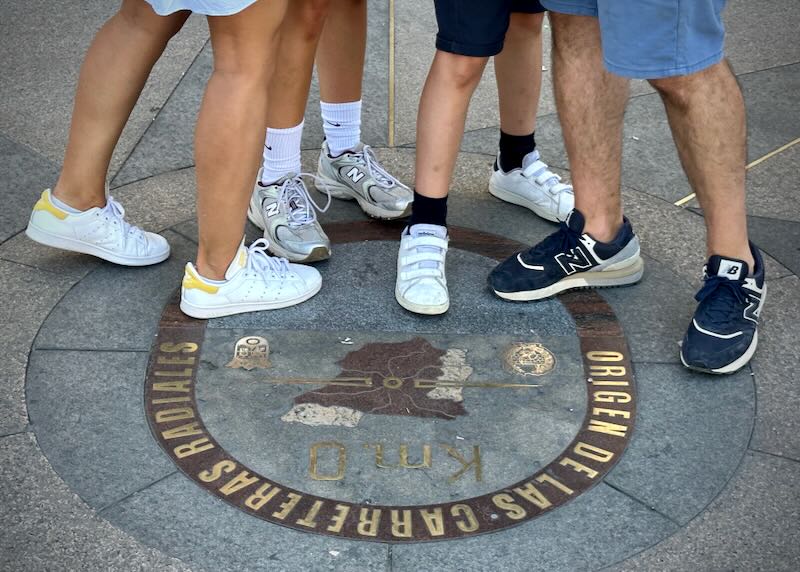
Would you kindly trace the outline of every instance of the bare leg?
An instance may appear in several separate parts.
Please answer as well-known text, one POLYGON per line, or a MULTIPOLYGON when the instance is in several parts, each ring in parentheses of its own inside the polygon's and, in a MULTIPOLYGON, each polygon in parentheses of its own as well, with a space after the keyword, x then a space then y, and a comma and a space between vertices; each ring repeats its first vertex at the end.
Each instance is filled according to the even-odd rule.
POLYGON ((502 131, 510 135, 523 136, 534 132, 541 88, 542 68, 542 40, 541 36, 544 14, 512 13, 503 51, 494 58, 495 68, 499 99, 500 125, 502 131))
POLYGON ((707 231, 707 253, 737 258, 746 261, 752 271, 754 262, 748 244, 745 198, 746 129, 744 102, 735 78, 726 62, 722 62, 691 75, 654 80, 650 82, 659 92, 664 102, 672 131, 683 167, 704 212, 707 231))
POLYGON ((198 271, 207 278, 221 279, 234 256, 243 236, 247 209, 261 154, 263 132, 253 127, 266 125, 268 87, 273 73, 278 43, 278 31, 286 9, 287 0, 261 0, 234 16, 208 17, 214 56, 214 70, 207 86, 198 121, 195 142, 195 150, 197 169, 199 244, 197 262, 198 271))
POLYGON ((556 101, 571 170, 576 206, 586 217, 586 231, 599 241, 611 241, 622 224, 620 184, 623 117, 628 93, 628 81, 605 71, 602 58, 599 23, 597 18, 550 13, 554 36, 553 67, 556 101))
POLYGON ((276 69, 270 86, 268 120, 268 127, 279 129, 295 127, 303 121, 306 105, 311 83, 315 55, 329 6, 331 0, 292 0, 288 5, 285 19, 281 27, 280 40, 276 69))
POLYGON ((416 187, 418 194, 432 198, 447 197, 464 129, 469 102, 480 80, 488 58, 456 55, 437 50, 422 93, 417 122, 416 187))
POLYGON ((322 101, 329 103, 344 103, 362 100, 362 83, 367 36, 367 0, 333 0, 317 51, 317 68, 319 76, 321 97, 322 101))
POLYGON ((164 17, 157 15, 145 0, 124 0, 120 9, 97 33, 86 55, 81 71, 74 106, 68 144, 61 173, 53 192, 56 197, 76 209, 83 210, 106 205, 105 188, 107 173, 114 148, 151 71, 172 36, 181 29, 190 12, 181 12, 164 17))

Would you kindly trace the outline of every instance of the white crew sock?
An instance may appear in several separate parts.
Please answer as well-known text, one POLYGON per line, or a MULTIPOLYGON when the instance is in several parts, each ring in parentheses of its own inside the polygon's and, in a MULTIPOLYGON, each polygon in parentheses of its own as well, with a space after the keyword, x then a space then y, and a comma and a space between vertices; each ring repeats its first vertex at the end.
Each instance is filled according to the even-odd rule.
POLYGON ((320 102, 324 131, 331 155, 335 157, 348 150, 355 149, 361 141, 361 117, 362 101, 343 103, 332 103, 320 102))
POLYGON ((289 173, 299 174, 301 170, 301 144, 304 122, 294 127, 283 129, 268 128, 264 147, 261 180, 262 184, 272 184, 289 173))
POLYGON ((71 214, 79 214, 86 211, 81 211, 70 206, 60 200, 51 193, 50 198, 54 206, 55 206, 71 214))

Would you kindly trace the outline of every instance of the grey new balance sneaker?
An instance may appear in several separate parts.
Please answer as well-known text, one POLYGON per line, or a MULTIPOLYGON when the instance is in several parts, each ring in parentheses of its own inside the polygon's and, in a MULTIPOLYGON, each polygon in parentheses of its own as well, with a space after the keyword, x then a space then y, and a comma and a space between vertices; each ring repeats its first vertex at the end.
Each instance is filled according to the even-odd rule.
POLYGON ((318 167, 318 179, 317 188, 321 190, 327 188, 335 199, 356 200, 364 212, 371 217, 383 219, 397 219, 410 215, 413 198, 413 191, 390 174, 381 166, 370 146, 360 144, 354 151, 347 151, 337 157, 331 157, 327 142, 323 142, 318 167))
POLYGON ((264 236, 269 242, 269 250, 277 256, 285 258, 292 262, 313 262, 329 258, 331 253, 330 241, 317 220, 316 211, 324 212, 330 203, 330 195, 326 207, 321 209, 310 196, 301 176, 291 173, 270 185, 262 185, 260 169, 248 210, 248 217, 251 222, 264 231, 264 236))

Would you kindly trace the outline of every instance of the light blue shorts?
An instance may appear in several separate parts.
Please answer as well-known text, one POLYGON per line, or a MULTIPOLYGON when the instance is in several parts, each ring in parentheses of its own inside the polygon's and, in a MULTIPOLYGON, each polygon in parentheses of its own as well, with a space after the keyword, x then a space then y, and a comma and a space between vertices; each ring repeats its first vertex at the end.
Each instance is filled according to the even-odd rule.
POLYGON ((551 12, 598 17, 601 31, 603 54, 606 68, 611 72, 628 77, 644 79, 653 79, 691 74, 719 62, 723 58, 724 30, 721 15, 727 0, 540 0, 544 7, 551 12))
POLYGON ((183 10, 188 10, 194 13, 202 14, 212 16, 226 16, 235 14, 243 10, 252 4, 257 0, 146 0, 157 14, 164 16, 183 10))

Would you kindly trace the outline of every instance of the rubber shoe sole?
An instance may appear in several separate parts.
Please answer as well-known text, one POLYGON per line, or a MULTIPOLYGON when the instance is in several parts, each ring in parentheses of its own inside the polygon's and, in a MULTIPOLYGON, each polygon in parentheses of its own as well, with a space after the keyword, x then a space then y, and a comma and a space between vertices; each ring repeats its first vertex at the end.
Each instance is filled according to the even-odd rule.
POLYGON ((404 298, 396 288, 395 293, 395 297, 398 303, 401 306, 407 310, 416 314, 427 315, 440 315, 446 313, 450 307, 449 299, 446 303, 438 305, 420 305, 409 301, 404 298))
POLYGON ((182 297, 180 307, 184 314, 197 319, 208 319, 244 313, 251 312, 280 309, 296 305, 308 300, 317 294, 321 289, 322 283, 320 282, 313 290, 295 298, 278 302, 262 303, 244 303, 230 304, 215 306, 204 306, 202 307, 191 304, 182 297))
POLYGON ((164 261, 170 256, 170 249, 164 253, 147 257, 133 257, 122 255, 101 247, 47 232, 30 223, 24 233, 35 242, 54 248, 90 255, 118 265, 137 267, 154 265, 164 261))
POLYGON ((687 364, 684 358, 682 350, 680 353, 680 358, 683 365, 690 370, 711 374, 720 375, 732 374, 738 371, 748 364, 755 353, 758 342, 758 332, 756 331, 750 344, 744 354, 726 366, 714 369, 703 368, 687 364))
POLYGON ((640 281, 644 271, 644 265, 642 257, 638 256, 629 266, 613 270, 586 272, 567 277, 545 288, 535 290, 516 292, 502 292, 492 289, 497 296, 503 299, 511 301, 533 301, 546 299, 568 290, 603 288, 631 285, 640 281))

